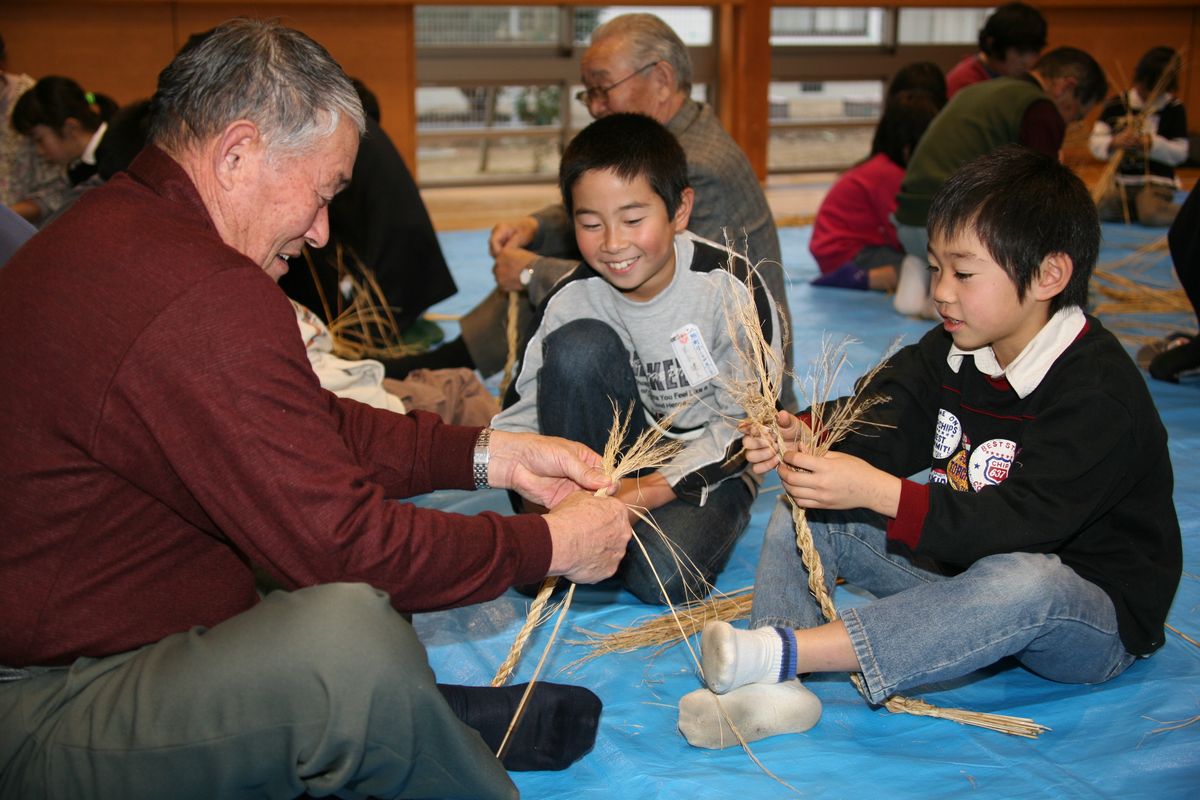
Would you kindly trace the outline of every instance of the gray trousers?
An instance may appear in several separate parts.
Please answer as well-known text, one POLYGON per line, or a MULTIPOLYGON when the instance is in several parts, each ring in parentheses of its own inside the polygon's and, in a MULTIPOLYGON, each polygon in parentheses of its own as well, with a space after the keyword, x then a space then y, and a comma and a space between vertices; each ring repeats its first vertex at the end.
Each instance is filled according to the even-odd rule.
POLYGON ((362 797, 515 798, 518 794, 507 774, 476 732, 462 724, 444 702, 414 629, 392 608, 386 595, 364 584, 330 584, 292 592, 272 592, 257 607, 213 627, 176 634, 135 651, 98 659, 80 659, 69 667, 32 670, 32 677, 0 684, 0 798, 289 798, 305 793, 315 796, 362 797))

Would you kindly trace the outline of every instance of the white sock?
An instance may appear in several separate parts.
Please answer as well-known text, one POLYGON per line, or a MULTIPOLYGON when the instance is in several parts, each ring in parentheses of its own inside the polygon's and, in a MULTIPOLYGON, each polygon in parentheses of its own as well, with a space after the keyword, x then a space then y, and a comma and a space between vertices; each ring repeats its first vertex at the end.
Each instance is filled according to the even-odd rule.
POLYGON ((711 691, 721 694, 749 683, 775 683, 795 676, 795 654, 794 635, 789 631, 768 627, 746 630, 738 629, 723 620, 707 623, 702 634, 702 669, 705 682, 711 691), (788 653, 785 638, 791 638, 791 658, 787 659, 788 653), (784 670, 785 664, 790 664, 790 670, 784 670))
POLYGON ((820 700, 798 680, 794 679, 780 683, 769 684, 755 683, 747 685, 720 696, 706 689, 699 689, 684 696, 680 701, 678 728, 692 746, 717 749, 741 744, 730 725, 731 721, 746 743, 775 735, 806 732, 818 722, 822 710, 820 700))
POLYGON ((896 293, 893 300, 894 309, 899 313, 910 316, 920 316, 927 308, 929 296, 928 269, 926 264, 923 260, 911 255, 906 255, 899 266, 896 293))

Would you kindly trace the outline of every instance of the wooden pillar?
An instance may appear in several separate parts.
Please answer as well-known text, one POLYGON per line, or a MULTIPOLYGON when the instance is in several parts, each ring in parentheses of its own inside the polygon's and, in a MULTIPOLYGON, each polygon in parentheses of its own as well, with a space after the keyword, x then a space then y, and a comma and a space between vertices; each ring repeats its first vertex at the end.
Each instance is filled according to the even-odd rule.
POLYGON ((771 0, 744 0, 738 3, 725 3, 717 7, 718 90, 716 109, 722 124, 746 154, 760 180, 765 180, 767 172, 767 147, 769 135, 770 30, 771 0))

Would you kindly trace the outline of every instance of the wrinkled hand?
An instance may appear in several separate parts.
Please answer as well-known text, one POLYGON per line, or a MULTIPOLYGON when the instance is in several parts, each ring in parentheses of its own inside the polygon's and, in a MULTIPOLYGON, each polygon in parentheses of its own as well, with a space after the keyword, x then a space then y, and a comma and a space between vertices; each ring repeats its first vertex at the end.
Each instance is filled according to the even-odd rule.
POLYGON ((510 246, 503 249, 496 255, 493 270, 493 274, 497 285, 502 291, 513 292, 521 291, 525 288, 520 281, 520 275, 523 270, 532 266, 538 256, 531 251, 515 246, 510 246))
MULTIPOLYGON (((739 427, 743 434, 742 443, 747 460, 756 474, 763 474, 777 467, 779 463, 774 437, 758 423, 746 420, 739 427)), ((776 420, 784 441, 793 446, 807 427, 803 421, 786 411, 778 411, 776 420)))
POLYGON ((489 236, 488 248, 490 257, 497 258, 502 250, 508 247, 525 247, 531 243, 538 230, 538 223, 535 217, 526 216, 516 220, 498 223, 492 230, 489 236))
POLYGON ((514 490, 526 499, 544 507, 552 509, 567 496, 582 489, 591 493, 604 487, 611 493, 615 488, 602 470, 600 456, 582 444, 557 437, 550 437, 529 433, 519 433, 494 430, 491 436, 488 473, 489 483, 494 487, 514 490))
POLYGON ((896 516, 899 504, 901 480, 854 456, 832 451, 823 456, 812 456, 793 450, 785 453, 778 473, 784 489, 797 505, 804 508, 831 509, 869 508, 891 518, 896 516))
POLYGON ((568 496, 545 517, 550 530, 553 549, 549 574, 563 576, 576 583, 594 583, 613 575, 625 553, 632 531, 624 502, 610 497, 594 497, 581 491, 568 496))

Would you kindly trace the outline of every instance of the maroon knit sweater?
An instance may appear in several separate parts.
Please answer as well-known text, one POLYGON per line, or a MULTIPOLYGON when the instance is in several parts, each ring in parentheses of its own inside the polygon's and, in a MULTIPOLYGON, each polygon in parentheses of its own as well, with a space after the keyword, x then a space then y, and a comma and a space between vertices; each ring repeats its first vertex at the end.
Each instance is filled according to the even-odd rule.
POLYGON ((129 650, 193 626, 213 626, 256 603, 251 564, 261 566, 290 588, 337 581, 363 581, 390 593, 397 608, 410 612, 487 601, 512 584, 540 579, 550 566, 550 533, 540 516, 451 515, 386 499, 472 485, 470 455, 477 429, 446 426, 430 414, 399 415, 338 398, 321 389, 309 366, 287 298, 257 265, 222 243, 187 173, 167 155, 151 146, 123 174, 82 197, 71 211, 39 234, 0 271, 0 492, 0 665, 52 665, 129 650))

